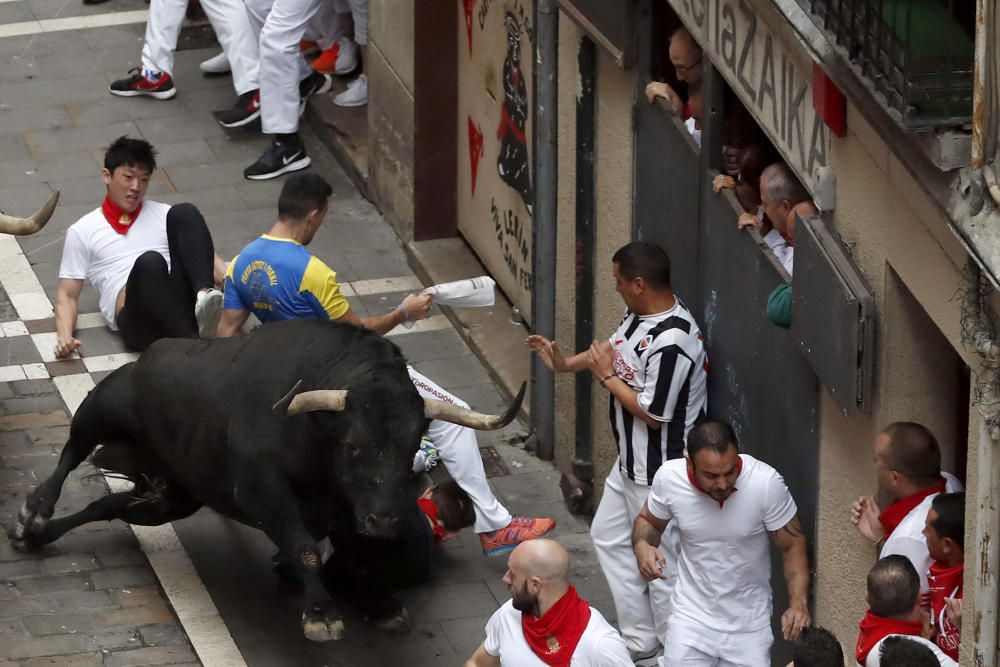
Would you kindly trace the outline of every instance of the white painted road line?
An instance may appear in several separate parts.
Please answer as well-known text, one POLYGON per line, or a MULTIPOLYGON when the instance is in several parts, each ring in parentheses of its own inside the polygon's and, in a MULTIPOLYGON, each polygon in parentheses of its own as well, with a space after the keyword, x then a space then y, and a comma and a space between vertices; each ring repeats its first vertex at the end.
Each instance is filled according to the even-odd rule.
POLYGON ((63 31, 113 26, 138 23, 146 23, 149 14, 148 10, 135 10, 131 11, 95 14, 71 17, 19 22, 0 25, 0 38, 30 35, 63 31))
MULTIPOLYGON (((129 526, 137 538, 198 656, 203 664, 212 667, 246 667, 245 661, 171 524, 156 527, 129 526)), ((0 284, 11 298, 20 319, 41 319, 52 315, 51 304, 15 238, 8 235, 0 235, 0 280, 0 284), (14 301, 14 289, 21 299, 14 301), (27 312, 22 311, 19 303, 24 304, 27 312)), ((55 377, 53 381, 69 411, 74 414, 95 384, 89 373, 55 377)), ((138 355, 128 353, 85 359, 96 366, 110 370, 113 365, 127 362, 138 355)), ((55 334, 33 334, 31 338, 43 359, 52 356, 55 334)), ((104 476, 112 492, 127 488, 128 483, 117 478, 104 476)), ((28 367, 37 365, 22 365, 22 372, 28 367)))

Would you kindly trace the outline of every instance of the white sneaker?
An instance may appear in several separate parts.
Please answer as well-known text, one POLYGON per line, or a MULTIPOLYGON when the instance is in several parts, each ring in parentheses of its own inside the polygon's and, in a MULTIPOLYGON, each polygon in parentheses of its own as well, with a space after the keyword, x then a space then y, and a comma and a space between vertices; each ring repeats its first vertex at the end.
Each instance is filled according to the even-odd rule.
POLYGON ((349 83, 347 89, 334 98, 334 103, 339 106, 344 107, 357 107, 367 105, 367 78, 365 74, 362 74, 349 83))
POLYGON ((224 51, 200 63, 199 68, 203 74, 223 74, 231 71, 231 66, 224 51))
POLYGON ((223 303, 223 295, 220 290, 212 288, 207 290, 199 292, 196 298, 195 315, 199 329, 199 337, 203 339, 215 339, 223 303))
POLYGON ((338 39, 339 48, 335 68, 335 73, 339 75, 347 74, 351 72, 357 67, 359 47, 354 41, 347 37, 342 37, 338 39))

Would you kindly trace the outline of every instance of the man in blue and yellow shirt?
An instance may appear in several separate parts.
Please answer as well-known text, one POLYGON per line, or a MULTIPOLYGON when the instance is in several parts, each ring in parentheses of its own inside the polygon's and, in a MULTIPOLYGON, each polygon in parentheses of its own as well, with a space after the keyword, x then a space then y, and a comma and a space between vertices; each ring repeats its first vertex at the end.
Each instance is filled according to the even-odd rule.
MULTIPOLYGON (((400 305, 386 314, 361 318, 352 310, 340 291, 335 272, 306 249, 325 219, 332 190, 323 178, 313 173, 295 174, 287 180, 279 197, 278 219, 271 230, 246 246, 229 266, 225 283, 224 306, 218 329, 218 337, 236 336, 252 311, 263 323, 298 318, 312 318, 345 321, 384 334, 403 322, 425 318, 432 301, 429 295, 408 294, 400 305)), ((521 542, 543 536, 555 527, 555 520, 512 515, 496 498, 488 484, 474 431, 448 422, 431 420, 427 433, 449 473, 472 499, 476 516, 474 530, 479 533, 484 554, 496 555, 510 551, 521 542)), ((430 397, 468 407, 465 403, 408 366, 411 379, 421 396, 430 397)))

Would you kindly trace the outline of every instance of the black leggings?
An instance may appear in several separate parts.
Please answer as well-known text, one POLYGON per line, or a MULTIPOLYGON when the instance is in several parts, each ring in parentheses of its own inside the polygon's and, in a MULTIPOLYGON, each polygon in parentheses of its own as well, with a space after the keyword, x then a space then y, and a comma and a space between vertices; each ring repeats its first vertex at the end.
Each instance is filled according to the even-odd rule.
POLYGON ((166 227, 171 269, 159 251, 147 251, 138 257, 127 279, 125 304, 116 319, 124 342, 131 349, 141 351, 160 338, 198 338, 198 326, 193 310, 198 291, 214 286, 214 246, 204 218, 193 204, 183 203, 171 207, 167 214, 166 227))

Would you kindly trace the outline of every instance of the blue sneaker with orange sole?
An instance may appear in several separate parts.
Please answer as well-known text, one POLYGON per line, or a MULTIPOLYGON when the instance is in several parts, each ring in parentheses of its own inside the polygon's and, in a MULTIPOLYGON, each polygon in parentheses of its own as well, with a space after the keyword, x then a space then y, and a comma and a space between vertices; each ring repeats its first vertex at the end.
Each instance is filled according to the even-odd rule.
POLYGON ((480 538, 484 555, 491 556, 497 556, 511 551, 519 544, 526 541, 542 537, 553 530, 556 525, 556 520, 549 518, 533 518, 513 514, 511 522, 508 526, 492 531, 480 534, 480 538))

